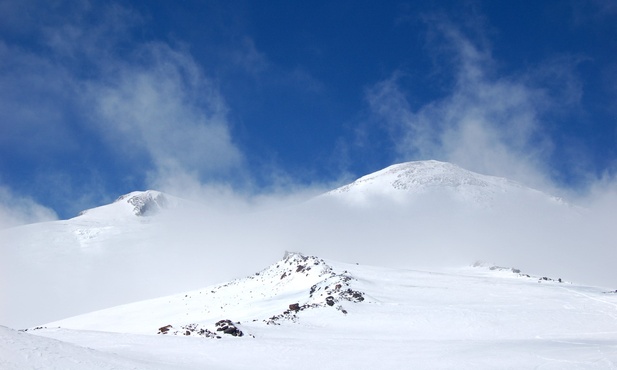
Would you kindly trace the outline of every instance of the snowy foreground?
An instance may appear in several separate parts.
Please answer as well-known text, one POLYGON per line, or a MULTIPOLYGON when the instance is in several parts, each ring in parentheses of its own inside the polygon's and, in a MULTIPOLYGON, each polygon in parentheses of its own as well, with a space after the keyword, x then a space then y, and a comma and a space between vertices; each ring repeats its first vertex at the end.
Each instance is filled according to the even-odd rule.
POLYGON ((284 259, 249 277, 195 291, 116 307, 47 324, 42 327, 19 332, 0 326, 0 369, 333 369, 442 368, 473 369, 515 368, 566 369, 617 368, 617 294, 554 279, 530 276, 512 269, 498 268, 485 265, 438 272, 392 269, 341 263, 290 253, 284 259))

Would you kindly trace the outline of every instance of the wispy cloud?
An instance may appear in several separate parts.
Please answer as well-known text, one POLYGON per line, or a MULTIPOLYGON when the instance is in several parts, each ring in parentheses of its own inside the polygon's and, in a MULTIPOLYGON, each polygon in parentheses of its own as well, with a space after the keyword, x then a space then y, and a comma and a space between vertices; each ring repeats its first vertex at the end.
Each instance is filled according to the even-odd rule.
MULTIPOLYGON (((235 172, 241 172, 245 156, 233 141, 225 102, 213 80, 209 78, 187 50, 180 45, 134 37, 143 20, 139 14, 117 4, 99 4, 84 2, 67 10, 61 2, 48 8, 49 13, 41 24, 24 20, 24 31, 6 24, 7 33, 29 38, 31 42, 15 46, 8 42, 0 42, 0 119, 4 123, 0 129, 3 157, 31 163, 47 162, 46 171, 54 171, 69 182, 62 187, 83 193, 106 171, 105 182, 97 185, 101 202, 116 197, 119 191, 130 191, 136 188, 158 186, 170 177, 192 177, 197 183, 217 180, 235 172), (128 179, 127 189, 121 189, 123 179, 128 179)), ((253 67, 261 64, 259 53, 250 42, 246 44, 248 56, 237 56, 253 67)), ((16 17, 23 17, 34 4, 17 7, 4 2, 0 5, 16 17)), ((80 197, 64 194, 68 201, 80 197)), ((57 195, 56 190, 49 189, 48 193, 57 195)))
MULTIPOLYGON (((535 273, 567 274, 577 280, 602 284, 610 280, 612 268, 605 261, 616 256, 612 245, 616 234, 609 225, 616 202, 615 177, 609 172, 599 180, 585 165, 583 148, 562 148, 552 135, 561 120, 572 114, 580 114, 584 88, 577 76, 576 67, 587 59, 578 55, 560 55, 523 69, 504 71, 493 57, 489 43, 475 27, 470 37, 461 26, 439 17, 432 17, 430 25, 428 47, 434 58, 436 75, 431 77, 442 87, 440 97, 427 101, 417 101, 414 91, 423 89, 423 85, 413 85, 413 74, 401 69, 393 72, 390 77, 368 87, 365 95, 372 120, 360 133, 368 133, 376 127, 387 132, 398 156, 397 160, 436 159, 452 162, 477 172, 511 178, 549 192, 558 191, 566 193, 580 209, 553 209, 534 202, 513 204, 490 213, 471 213, 446 204, 447 213, 439 211, 439 202, 414 204, 414 212, 384 206, 381 216, 385 220, 383 226, 379 217, 362 216, 359 210, 352 218, 358 239, 338 237, 335 244, 357 246, 354 251, 377 245, 384 246, 370 258, 388 264, 397 263, 386 256, 390 253, 401 260, 435 263, 461 262, 465 259, 480 258, 511 265, 518 265, 535 273), (566 191, 558 185, 552 172, 555 153, 575 158, 580 168, 568 169, 586 178, 589 191, 583 194, 566 191), (375 236, 365 230, 375 229, 375 236), (414 231, 404 232, 405 227, 414 231)), ((341 236, 353 233, 350 226, 341 236)), ((325 245, 320 239, 315 245, 325 245)))
MULTIPOLYGON (((366 98, 374 117, 388 129, 401 160, 435 158, 457 163, 462 166, 479 172, 509 177, 536 186, 545 186, 550 183, 548 163, 553 152, 554 144, 547 133, 544 118, 545 114, 555 108, 551 104, 559 97, 561 109, 566 103, 575 104, 580 95, 580 87, 571 73, 572 65, 561 61, 549 62, 554 68, 542 67, 520 74, 504 75, 496 72, 497 67, 485 42, 475 43, 454 25, 443 20, 434 26, 441 36, 440 41, 444 43, 434 49, 447 65, 453 67, 452 82, 446 93, 440 98, 419 106, 411 103, 400 82, 405 76, 403 72, 397 71, 388 79, 379 82, 367 89, 366 98), (568 88, 557 96, 550 95, 557 89, 547 88, 539 82, 560 81, 559 86, 568 88), (547 76, 547 71, 552 71, 551 80, 547 76)), ((412 89, 423 89, 419 84, 412 89)))
POLYGON ((0 185, 0 230, 24 224, 39 222, 56 220, 57 216, 54 211, 39 204, 31 198, 18 195, 12 192, 8 187, 0 185))
POLYGON ((148 44, 139 53, 140 63, 126 65, 118 63, 117 72, 103 80, 85 84, 88 97, 95 110, 93 120, 105 135, 109 144, 127 153, 144 151, 151 159, 154 166, 154 178, 172 176, 176 173, 189 173, 205 180, 209 173, 226 171, 242 164, 242 154, 232 141, 226 117, 226 106, 215 86, 203 76, 199 68, 189 56, 164 44, 148 44))

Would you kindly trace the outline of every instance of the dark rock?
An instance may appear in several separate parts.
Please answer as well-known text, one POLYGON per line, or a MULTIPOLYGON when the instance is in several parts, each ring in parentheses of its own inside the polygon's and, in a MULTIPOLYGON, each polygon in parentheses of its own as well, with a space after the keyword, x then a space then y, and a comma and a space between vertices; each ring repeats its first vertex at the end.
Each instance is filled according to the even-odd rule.
POLYGON ((220 320, 214 325, 217 327, 216 331, 221 331, 224 333, 229 335, 242 337, 243 336, 243 332, 238 328, 235 325, 231 320, 220 320))
POLYGON ((224 327, 226 328, 222 331, 226 334, 235 334, 237 332, 237 328, 233 327, 224 327))
POLYGON ((329 296, 327 297, 326 298, 326 304, 330 306, 333 306, 335 302, 334 303, 334 298, 333 296, 329 296))

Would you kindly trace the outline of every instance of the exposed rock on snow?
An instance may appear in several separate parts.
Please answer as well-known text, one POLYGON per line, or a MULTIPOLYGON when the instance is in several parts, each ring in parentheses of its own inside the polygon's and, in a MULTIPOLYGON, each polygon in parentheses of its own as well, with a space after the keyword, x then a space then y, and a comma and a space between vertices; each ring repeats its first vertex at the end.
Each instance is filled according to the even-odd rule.
POLYGON ((169 208, 172 204, 166 195, 157 191, 148 190, 148 191, 137 193, 132 193, 119 197, 116 202, 126 201, 128 203, 134 206, 133 211, 136 216, 149 216, 155 214, 164 209, 169 208))
MULTIPOLYGON (((446 271, 421 271, 339 263, 294 253, 252 276, 204 289, 99 311, 50 324, 31 333, 55 338, 99 351, 79 354, 70 346, 62 345, 53 351, 59 355, 51 358, 59 369, 85 367, 67 367, 60 361, 73 356, 89 366, 86 356, 98 356, 102 353, 140 361, 146 359, 160 365, 154 368, 250 368, 311 369, 316 367, 315 359, 328 368, 401 368, 413 362, 421 368, 454 368, 477 369, 509 368, 513 363, 522 368, 607 368, 617 360, 614 349, 617 326, 615 319, 617 295, 605 293, 606 289, 543 280, 539 285, 535 277, 524 277, 515 269, 486 264, 446 271), (221 338, 215 341, 193 340, 199 338, 221 338), (277 316, 270 326, 267 318, 277 316)), ((42 343, 30 338, 18 347, 13 345, 14 333, 3 333, 0 326, 0 369, 6 357, 11 369, 28 368, 25 361, 12 361, 13 353, 19 351, 27 358, 38 358, 42 343)), ((112 369, 112 358, 96 358, 96 362, 112 369)))
POLYGON ((179 330, 175 330, 175 328, 171 325, 167 325, 160 328, 157 334, 170 335, 178 335, 199 337, 210 338, 215 338, 219 339, 222 338, 218 334, 207 329, 196 323, 181 325, 179 330))
POLYGON ((164 210, 177 207, 180 203, 180 199, 154 190, 147 190, 145 191, 137 191, 126 194, 119 197, 111 204, 82 211, 78 216, 99 216, 116 217, 125 213, 142 217, 152 216, 164 210))
POLYGON ((544 276, 541 277, 535 276, 521 272, 521 270, 516 268, 506 267, 499 266, 481 261, 478 261, 471 265, 475 268, 483 268, 492 271, 511 273, 515 274, 517 276, 532 279, 537 279, 539 283, 544 282, 550 282, 565 283, 565 281, 560 278, 552 278, 544 276))
POLYGON ((230 320, 226 319, 227 320, 221 320, 216 323, 217 330, 216 328, 216 330, 235 337, 241 337, 245 334, 236 326, 240 323, 234 323, 230 320))
POLYGON ((349 307, 342 306, 366 301, 366 294, 353 286, 355 280, 349 271, 336 269, 318 257, 304 255, 300 253, 286 252, 284 258, 265 269, 250 276, 200 290, 172 296, 120 306, 56 322, 53 325, 65 328, 143 333, 143 327, 134 331, 130 328, 133 322, 151 322, 151 328, 158 328, 158 334, 192 336, 215 338, 225 334, 237 337, 245 336, 239 322, 220 318, 225 317, 277 325, 286 322, 297 322, 305 311, 311 309, 325 309, 345 315, 351 312, 349 307), (149 305, 162 306, 166 308, 157 312, 151 310, 149 305), (169 323, 161 327, 161 323, 169 323))
MULTIPOLYGON (((354 302, 364 302, 364 293, 350 288, 353 278, 347 271, 336 271, 323 260, 314 256, 305 256, 300 253, 286 252, 282 261, 261 272, 257 276, 271 274, 272 270, 283 271, 280 279, 300 279, 314 275, 319 279, 315 284, 311 285, 301 302, 291 303, 286 310, 265 320, 266 324, 278 324, 283 320, 288 320, 294 322, 298 321, 298 314, 302 311, 323 307, 331 307, 343 301, 354 302)), ((348 312, 339 304, 336 308, 344 314, 348 312)))

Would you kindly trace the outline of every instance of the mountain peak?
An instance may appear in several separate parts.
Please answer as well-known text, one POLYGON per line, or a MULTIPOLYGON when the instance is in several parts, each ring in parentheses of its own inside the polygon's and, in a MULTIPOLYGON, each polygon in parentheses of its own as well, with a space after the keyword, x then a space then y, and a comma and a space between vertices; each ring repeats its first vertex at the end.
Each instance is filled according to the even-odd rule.
POLYGON ((155 334, 158 327, 159 334, 202 336, 215 338, 218 327, 224 322, 231 324, 233 320, 234 333, 241 332, 240 322, 249 323, 253 326, 278 325, 288 322, 297 322, 301 316, 320 313, 328 316, 344 317, 355 303, 370 301, 364 292, 355 289, 357 281, 347 269, 352 265, 327 262, 319 257, 306 255, 296 252, 286 252, 283 259, 256 273, 243 278, 193 291, 114 307, 54 322, 46 325, 66 328, 120 332, 130 332, 140 334, 155 334), (157 309, 164 306, 165 310, 157 309))
POLYGON ((350 184, 334 191, 343 192, 362 184, 379 183, 389 182, 392 188, 400 190, 405 190, 424 189, 432 187, 452 187, 467 186, 488 187, 492 184, 499 183, 505 183, 514 184, 514 182, 502 178, 478 174, 464 169, 451 163, 433 160, 421 161, 406 162, 392 165, 381 170, 362 177, 350 184))
POLYGON ((147 190, 145 191, 135 191, 118 197, 113 203, 106 205, 82 211, 79 216, 99 217, 120 216, 124 216, 128 215, 142 217, 152 216, 163 210, 176 207, 179 199, 156 190, 147 190))
POLYGON ((363 203, 375 198, 381 200, 385 198, 397 201, 407 201, 421 194, 436 194, 441 197, 445 196, 465 203, 469 203, 481 206, 489 206, 499 194, 521 192, 527 192, 537 194, 541 193, 504 178, 480 174, 462 168, 452 163, 430 160, 399 163, 364 176, 349 184, 336 189, 326 194, 344 199, 353 203, 363 203))
POLYGON ((137 216, 149 216, 157 213, 162 210, 172 206, 169 196, 161 192, 154 190, 147 190, 145 191, 138 191, 129 193, 119 197, 114 203, 118 203, 125 202, 133 206, 133 213, 137 216))

